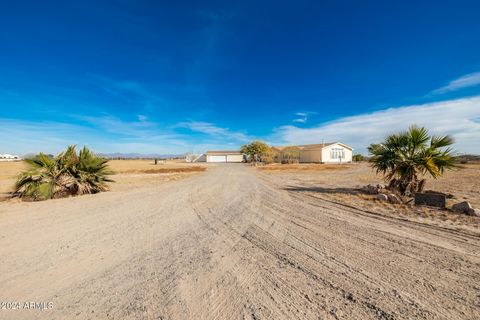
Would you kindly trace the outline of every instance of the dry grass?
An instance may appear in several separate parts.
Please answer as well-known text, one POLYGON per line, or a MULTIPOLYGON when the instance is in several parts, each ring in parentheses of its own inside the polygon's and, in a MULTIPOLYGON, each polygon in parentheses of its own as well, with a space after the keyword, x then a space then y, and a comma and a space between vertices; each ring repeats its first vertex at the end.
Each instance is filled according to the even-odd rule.
POLYGON ((160 164, 155 165, 153 160, 112 160, 108 162, 110 167, 116 174, 135 173, 164 173, 187 172, 195 172, 206 171, 206 165, 184 163, 186 162, 180 162, 176 160, 168 161, 164 164, 160 164))
MULTIPOLYGON (((205 171, 207 167, 201 164, 193 164, 182 162, 178 160, 170 160, 163 164, 159 164, 155 165, 153 160, 112 160, 108 162, 114 174, 113 178, 117 183, 112 184, 112 190, 121 189, 125 186, 136 187, 150 183, 155 183, 168 180, 176 179, 192 173, 205 171)), ((0 199, 5 199, 12 190, 17 176, 22 171, 26 169, 27 165, 22 161, 17 161, 13 162, 0 162, 0 199)))
POLYGON ((0 199, 6 193, 11 191, 15 183, 16 177, 19 173, 27 168, 26 164, 22 161, 15 161, 13 162, 0 162, 0 199))
POLYGON ((203 166, 194 166, 190 167, 185 167, 165 168, 152 169, 140 170, 129 171, 126 173, 145 173, 149 174, 170 173, 174 173, 195 172, 199 172, 206 171, 207 168, 203 166))
MULTIPOLYGON (((375 212, 391 216, 401 216, 409 219, 435 221, 449 224, 455 226, 467 226, 475 228, 479 227, 480 218, 467 216, 453 213, 447 210, 439 210, 435 208, 419 207, 410 204, 404 205, 396 205, 376 200, 374 196, 359 193, 359 188, 367 184, 384 184, 382 176, 377 174, 365 163, 346 165, 317 165, 319 170, 312 170, 312 165, 286 165, 287 169, 271 170, 267 169, 268 177, 276 180, 290 190, 305 192, 313 196, 322 198, 356 207, 363 210, 375 212), (345 170, 337 170, 342 168, 345 170)), ((438 179, 427 178, 426 189, 447 193, 454 195, 454 199, 447 199, 447 207, 464 200, 469 201, 474 208, 480 209, 480 163, 468 163, 452 171, 447 171, 444 176, 438 179)))
POLYGON ((0 180, 1 180, 14 177, 27 167, 25 163, 22 161, 13 161, 9 162, 0 162, 0 180))
POLYGON ((350 164, 344 164, 340 165, 336 164, 272 164, 264 166, 258 168, 261 170, 270 171, 289 171, 293 172, 298 171, 314 171, 335 170, 340 170, 349 169, 354 165, 350 164))

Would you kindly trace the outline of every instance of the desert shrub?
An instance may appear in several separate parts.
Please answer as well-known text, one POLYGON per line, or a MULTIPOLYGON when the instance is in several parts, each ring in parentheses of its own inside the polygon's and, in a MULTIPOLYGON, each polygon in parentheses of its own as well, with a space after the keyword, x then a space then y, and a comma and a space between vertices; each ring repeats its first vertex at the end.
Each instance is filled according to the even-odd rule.
POLYGON ((365 160, 365 157, 361 154, 356 154, 352 156, 352 160, 355 162, 360 162, 365 160))
POLYGON ((388 136, 381 144, 371 144, 368 149, 371 155, 370 162, 372 167, 384 175, 391 189, 398 190, 401 194, 421 192, 425 185, 426 179, 419 179, 421 175, 429 174, 434 178, 441 176, 445 169, 452 169, 455 165, 455 161, 451 147, 453 140, 450 136, 429 136, 428 132, 424 127, 411 126, 408 131, 388 136))
POLYGON ((29 169, 21 173, 16 181, 15 188, 13 195, 26 199, 33 200, 43 200, 64 197, 72 195, 89 194, 108 190, 107 182, 112 182, 108 177, 111 173, 107 164, 108 160, 102 158, 97 156, 85 147, 77 154, 75 146, 69 146, 66 150, 53 158, 41 153, 30 159, 24 161, 29 165, 29 169))
POLYGON ((283 159, 282 161, 281 159, 281 164, 298 164, 299 162, 299 160, 297 159, 283 159))
POLYGON ((243 145, 241 148, 241 152, 247 155, 247 158, 249 162, 264 162, 264 159, 270 159, 271 157, 273 163, 273 159, 274 155, 272 149, 265 143, 261 141, 253 141, 249 144, 243 145))
POLYGON ((271 164, 275 162, 274 157, 270 155, 265 155, 261 157, 261 161, 266 164, 271 164))
POLYGON ((287 163, 289 164, 294 163, 298 163, 300 158, 300 150, 299 148, 294 146, 284 148, 281 152, 281 163, 287 163))

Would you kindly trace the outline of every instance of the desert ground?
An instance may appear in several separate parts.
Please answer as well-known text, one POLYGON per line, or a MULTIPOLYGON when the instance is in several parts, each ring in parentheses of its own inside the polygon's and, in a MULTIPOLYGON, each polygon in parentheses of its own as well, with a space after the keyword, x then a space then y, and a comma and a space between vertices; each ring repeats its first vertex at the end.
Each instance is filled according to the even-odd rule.
MULTIPOLYGON (((148 185, 160 183, 171 180, 176 180, 192 173, 204 171, 207 165, 203 163, 194 164, 186 163, 181 160, 169 160, 163 163, 154 164, 154 160, 143 160, 133 159, 131 160, 113 160, 109 161, 109 165, 114 174, 113 179, 117 182, 111 185, 113 190, 122 189, 127 189, 144 185, 148 185)), ((27 165, 21 161, 13 162, 0 162, 0 200, 8 197, 8 193, 12 191, 16 178, 21 171, 26 169, 27 165)))
MULTIPOLYGON (((375 176, 365 164, 337 166, 310 165, 254 168, 244 164, 204 165, 192 172, 179 172, 175 167, 190 168, 188 164, 167 164, 171 172, 147 172, 152 164, 112 163, 116 181, 111 192, 38 202, 23 202, 14 199, 0 201, 0 301, 10 302, 39 301, 52 302, 52 309, 42 311, 30 310, 0 310, 0 319, 474 319, 480 318, 480 243, 479 218, 456 215, 447 211, 381 203, 357 192, 357 188, 368 183, 381 183, 381 177, 375 176)), ((467 199, 479 208, 479 165, 472 164, 437 181, 429 181, 426 188, 451 193, 457 198, 450 201, 467 199)), ((2 168, 0 179, 11 181, 16 170, 2 168)))
MULTIPOLYGON (((258 168, 268 174, 271 180, 286 188, 294 193, 301 193, 314 201, 326 201, 335 202, 344 206, 353 206, 373 213, 420 222, 462 228, 478 230, 480 226, 478 218, 453 213, 447 210, 441 210, 424 206, 416 207, 411 204, 403 205, 394 205, 376 200, 374 195, 364 195, 359 189, 368 184, 374 185, 381 184, 386 184, 381 175, 376 175, 366 162, 340 165, 295 164, 291 165, 271 165, 258 168)), ((462 201, 469 201, 474 208, 480 209, 480 163, 474 162, 461 165, 454 170, 445 172, 443 178, 435 179, 427 177, 426 190, 438 191, 449 194, 453 197, 447 200, 447 207, 462 201)))

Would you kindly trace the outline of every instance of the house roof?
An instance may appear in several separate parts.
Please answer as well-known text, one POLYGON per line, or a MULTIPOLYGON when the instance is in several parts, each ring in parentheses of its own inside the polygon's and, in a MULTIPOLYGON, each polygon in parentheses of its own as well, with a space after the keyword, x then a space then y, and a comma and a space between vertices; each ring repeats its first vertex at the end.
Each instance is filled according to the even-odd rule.
POLYGON ((207 155, 225 155, 234 154, 239 155, 244 154, 237 150, 217 150, 215 151, 207 151, 207 155))
POLYGON ((335 142, 331 142, 327 143, 313 144, 302 145, 298 146, 303 150, 316 149, 321 149, 328 146, 335 144, 335 142))
POLYGON ((300 151, 301 147, 299 146, 272 146, 272 149, 279 151, 282 151, 287 148, 298 148, 300 151))
POLYGON ((351 147, 342 143, 336 142, 328 142, 330 143, 310 144, 303 145, 281 146, 275 146, 271 148, 280 151, 282 151, 287 148, 290 147, 295 147, 301 150, 315 150, 322 149, 331 145, 337 144, 341 145, 346 148, 353 150, 351 147))

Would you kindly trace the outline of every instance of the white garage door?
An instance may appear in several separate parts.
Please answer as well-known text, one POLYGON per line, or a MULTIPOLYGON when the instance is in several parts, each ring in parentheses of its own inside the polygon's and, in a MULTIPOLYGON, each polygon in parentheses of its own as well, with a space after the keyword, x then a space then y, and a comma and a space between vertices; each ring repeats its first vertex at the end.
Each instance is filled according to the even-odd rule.
POLYGON ((227 162, 243 162, 243 155, 227 155, 227 162))
POLYGON ((208 156, 208 162, 227 162, 226 156, 222 155, 212 155, 208 156))

